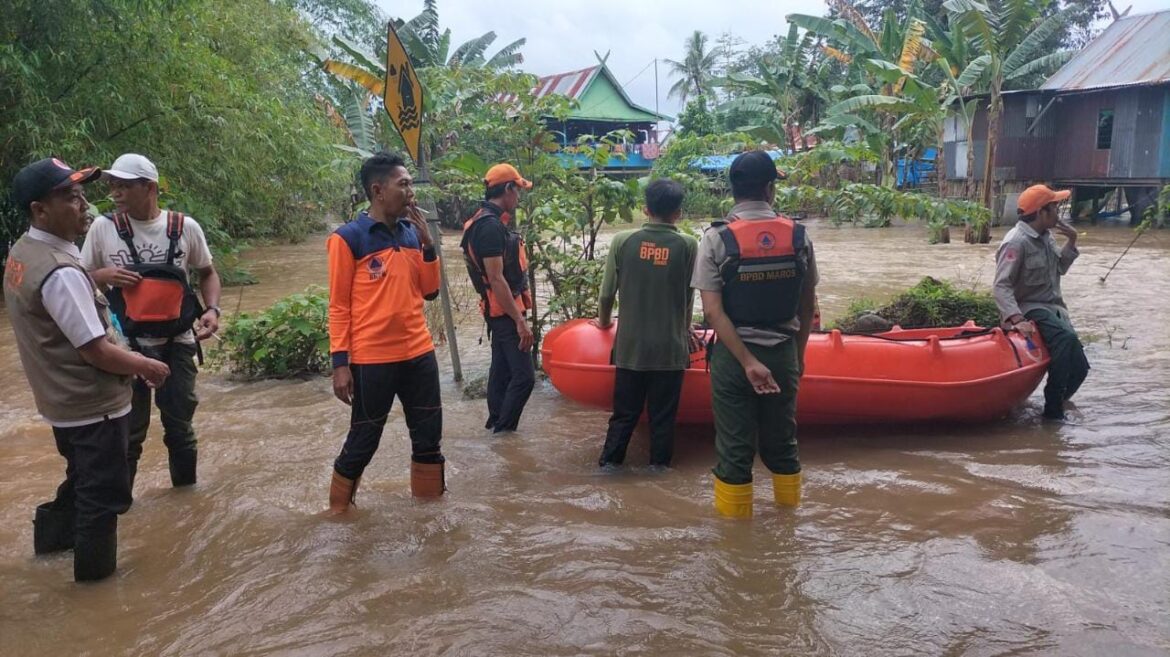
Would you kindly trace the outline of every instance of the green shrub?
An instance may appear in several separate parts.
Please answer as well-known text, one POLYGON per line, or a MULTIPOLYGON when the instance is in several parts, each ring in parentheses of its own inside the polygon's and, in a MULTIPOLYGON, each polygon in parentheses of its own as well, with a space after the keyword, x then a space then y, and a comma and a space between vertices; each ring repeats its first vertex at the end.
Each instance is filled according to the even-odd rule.
POLYGON ((845 332, 866 332, 863 327, 874 325, 871 321, 858 322, 863 316, 876 315, 889 322, 907 328, 959 326, 970 320, 983 327, 993 327, 999 325, 999 315, 993 297, 987 293, 956 289, 952 284, 926 276, 918 284, 894 298, 885 306, 878 306, 876 302, 866 299, 854 301, 850 306, 845 317, 838 321, 835 326, 845 332))
POLYGON ((306 374, 322 374, 330 371, 328 323, 328 294, 318 287, 311 287, 303 293, 287 296, 260 313, 242 313, 231 320, 222 334, 221 346, 216 356, 222 359, 231 373, 250 378, 283 378, 306 374))

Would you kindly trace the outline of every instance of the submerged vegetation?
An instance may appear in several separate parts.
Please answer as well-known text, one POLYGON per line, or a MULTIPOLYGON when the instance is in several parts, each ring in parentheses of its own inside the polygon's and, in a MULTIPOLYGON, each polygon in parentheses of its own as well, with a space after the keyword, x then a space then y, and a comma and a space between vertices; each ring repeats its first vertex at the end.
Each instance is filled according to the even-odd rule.
POLYGON ((213 359, 234 374, 247 378, 284 378, 303 375, 328 373, 332 370, 329 355, 328 314, 328 295, 321 288, 311 288, 303 292, 282 298, 268 308, 258 313, 242 313, 230 319, 222 333, 220 344, 213 353, 213 359))
POLYGON ((862 299, 853 302, 844 316, 833 327, 846 332, 869 333, 886 330, 895 325, 905 328, 917 328, 959 326, 971 320, 981 327, 993 327, 999 324, 998 310, 991 294, 969 290, 957 289, 953 284, 926 276, 917 284, 884 304, 870 299, 862 299))

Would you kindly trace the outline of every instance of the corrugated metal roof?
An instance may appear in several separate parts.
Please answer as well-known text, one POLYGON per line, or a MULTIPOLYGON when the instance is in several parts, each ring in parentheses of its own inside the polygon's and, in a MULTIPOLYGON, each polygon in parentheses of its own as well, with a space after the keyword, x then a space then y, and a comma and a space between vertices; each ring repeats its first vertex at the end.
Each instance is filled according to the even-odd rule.
MULTIPOLYGON (((546 76, 539 78, 533 90, 534 97, 540 98, 553 94, 563 95, 573 99, 579 99, 588 87, 591 80, 600 70, 600 65, 589 68, 546 76)), ((516 100, 516 96, 514 94, 509 94, 499 99, 507 104, 516 100)))
POLYGON ((1123 18, 1116 21, 1041 85, 1041 90, 1071 91, 1154 84, 1170 81, 1170 10, 1154 13, 1123 18))
MULTIPOLYGON (((588 68, 540 77, 532 91, 535 98, 542 98, 553 94, 565 96, 573 100, 580 101, 599 75, 607 77, 613 87, 629 109, 634 112, 648 114, 661 120, 674 120, 670 116, 656 113, 633 102, 605 65, 597 65, 588 68)), ((622 116, 590 116, 589 108, 574 110, 573 114, 581 118, 596 118, 602 120, 629 118, 622 116)), ((517 99, 516 94, 508 94, 498 97, 499 101, 505 104, 514 103, 517 99)), ((634 117, 648 120, 647 117, 634 117)))

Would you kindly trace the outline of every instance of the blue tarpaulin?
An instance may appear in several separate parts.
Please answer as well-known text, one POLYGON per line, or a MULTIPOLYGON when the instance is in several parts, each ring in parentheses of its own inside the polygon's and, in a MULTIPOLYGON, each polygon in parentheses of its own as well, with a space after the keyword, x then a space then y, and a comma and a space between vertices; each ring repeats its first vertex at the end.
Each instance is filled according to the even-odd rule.
MULTIPOLYGON (((713 155, 700 157, 691 161, 690 166, 705 173, 719 173, 727 170, 739 153, 727 155, 713 155)), ((765 151, 774 161, 785 154, 778 150, 765 151)))
POLYGON ((920 158, 907 161, 905 158, 899 158, 896 165, 896 187, 915 187, 921 185, 927 177, 928 173, 934 171, 937 152, 937 148, 926 148, 920 158))

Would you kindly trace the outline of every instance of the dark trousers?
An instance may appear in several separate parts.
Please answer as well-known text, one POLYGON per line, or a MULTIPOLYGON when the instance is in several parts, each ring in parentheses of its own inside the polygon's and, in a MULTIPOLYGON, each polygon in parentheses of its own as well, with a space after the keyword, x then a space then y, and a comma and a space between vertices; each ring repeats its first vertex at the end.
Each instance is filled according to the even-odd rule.
POLYGON ((1085 379, 1090 368, 1081 343, 1069 321, 1046 309, 1035 309, 1026 313, 1026 318, 1033 321, 1039 330, 1050 355, 1050 362, 1047 374, 1047 382, 1044 390, 1045 400, 1045 415, 1052 417, 1063 417, 1063 403, 1075 394, 1085 379))
POLYGON ((753 462, 757 451, 766 467, 774 474, 794 474, 801 471, 796 436, 796 400, 800 376, 796 345, 791 339, 776 346, 768 347, 745 343, 750 352, 770 370, 781 391, 773 394, 757 394, 742 367, 732 354, 719 342, 714 345, 710 365, 713 410, 715 418, 717 464, 713 473, 723 482, 734 485, 751 483, 753 462))
POLYGON ((604 446, 599 461, 600 466, 623 463, 631 436, 645 408, 648 412, 651 434, 650 443, 650 464, 656 466, 666 466, 670 464, 673 452, 675 422, 683 380, 684 371, 639 371, 617 368, 615 375, 613 409, 604 446))
POLYGON ((353 380, 353 393, 350 428, 341 452, 335 461, 334 468, 338 474, 349 479, 359 479, 377 450, 395 396, 400 400, 412 445, 412 460, 419 463, 443 463, 444 459, 440 451, 442 428, 442 413, 437 358, 433 351, 410 360, 383 364, 351 365, 353 380))
POLYGON ((522 413, 535 384, 535 373, 531 353, 519 350, 519 336, 514 321, 507 316, 489 318, 488 324, 491 335, 492 358, 487 387, 487 400, 489 416, 485 427, 497 432, 516 430, 522 413))
POLYGON ((195 390, 197 370, 195 359, 197 351, 196 345, 173 343, 168 346, 138 348, 139 353, 165 362, 170 367, 170 374, 162 386, 152 391, 142 380, 135 380, 131 412, 129 418, 129 437, 128 458, 130 463, 129 474, 132 486, 151 420, 151 399, 153 391, 154 404, 159 408, 163 430, 163 441, 171 456, 196 449, 196 438, 192 421, 198 402, 195 390))
POLYGON ((128 415, 83 426, 66 428, 52 427, 57 449, 66 461, 65 479, 58 487, 51 509, 64 512, 75 510, 75 534, 81 537, 104 535, 116 529, 118 515, 124 513, 130 508, 132 500, 127 470, 128 415))

